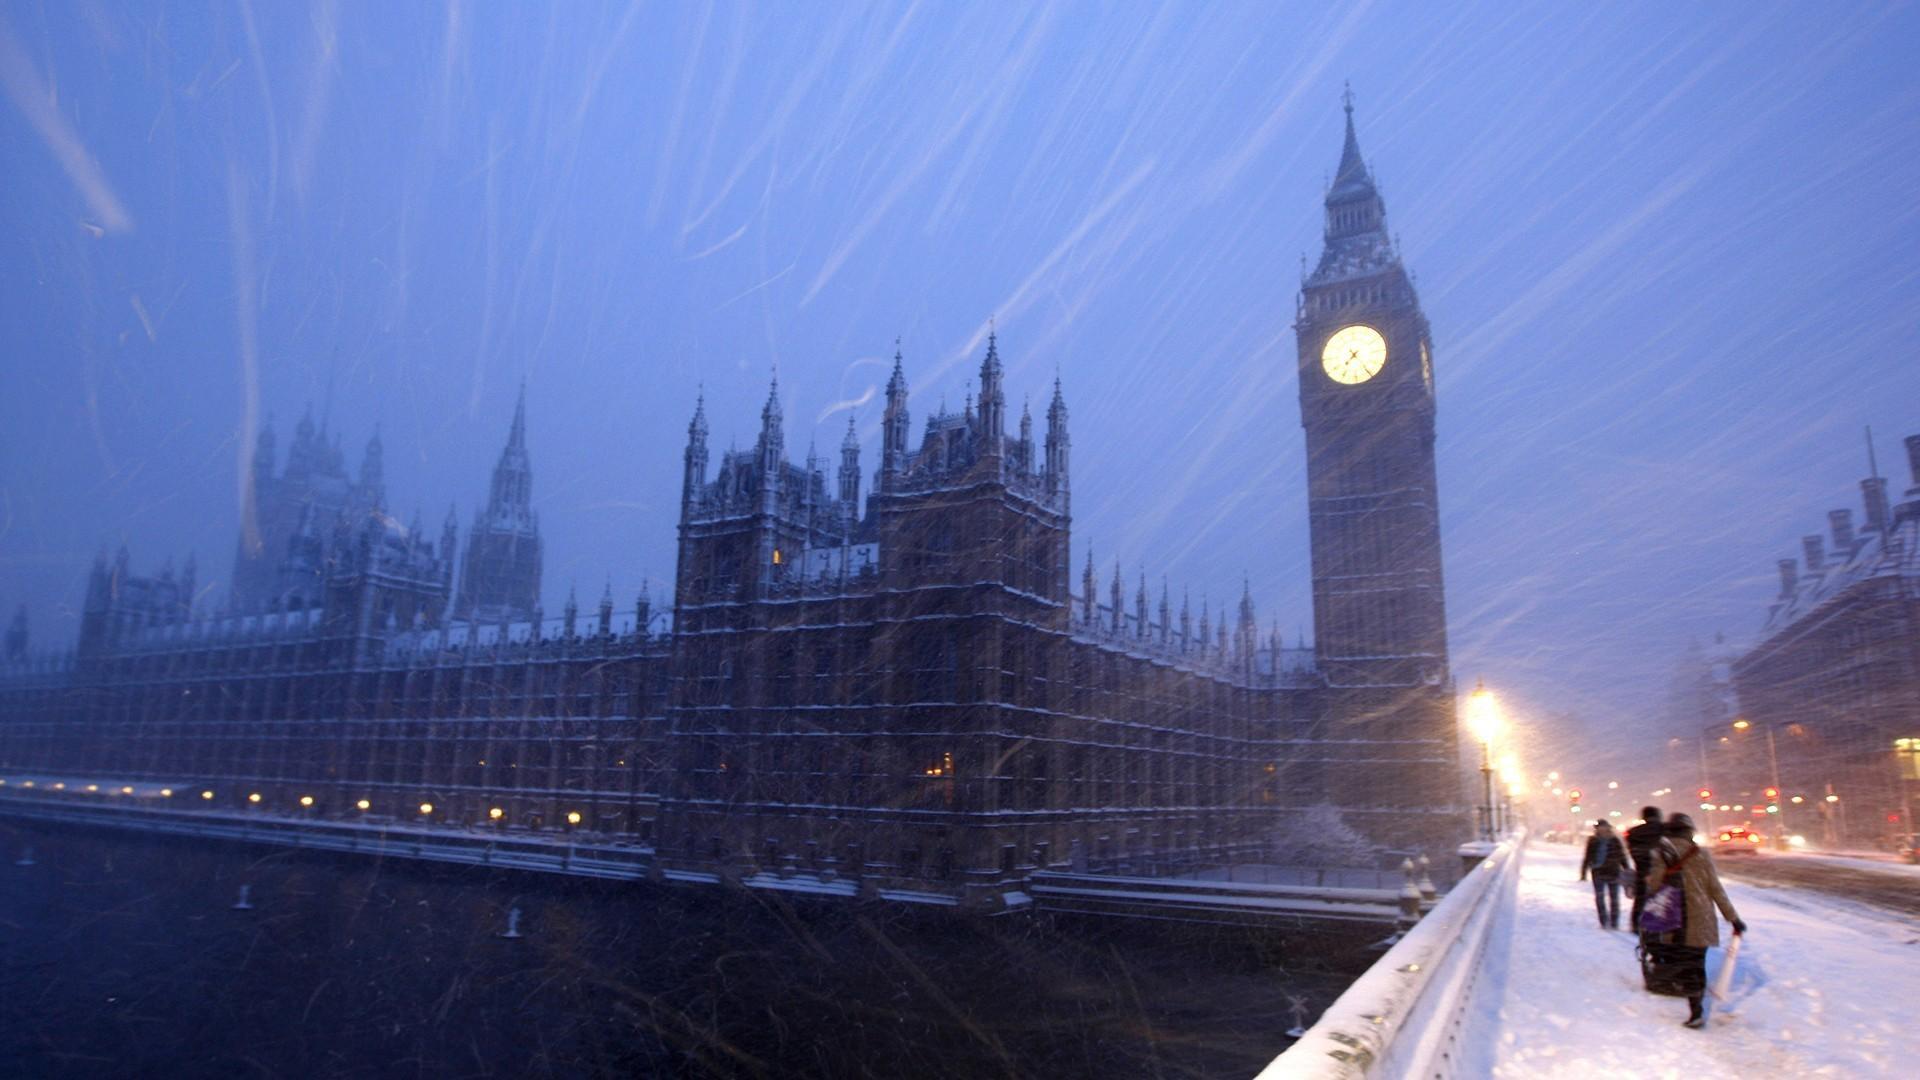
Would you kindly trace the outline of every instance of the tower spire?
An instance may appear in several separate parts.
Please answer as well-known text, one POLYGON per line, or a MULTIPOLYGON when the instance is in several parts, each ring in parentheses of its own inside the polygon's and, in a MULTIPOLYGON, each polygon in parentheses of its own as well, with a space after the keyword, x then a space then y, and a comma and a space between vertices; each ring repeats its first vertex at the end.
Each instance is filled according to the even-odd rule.
POLYGON ((1354 117, 1354 99, 1350 83, 1345 88, 1342 99, 1345 116, 1345 136, 1342 155, 1333 183, 1334 190, 1339 190, 1344 184, 1361 183, 1371 187, 1372 182, 1358 145, 1354 117))
POLYGON ((515 411, 511 425, 508 443, 509 448, 525 449, 525 418, 526 388, 525 377, 521 378, 517 395, 515 411))

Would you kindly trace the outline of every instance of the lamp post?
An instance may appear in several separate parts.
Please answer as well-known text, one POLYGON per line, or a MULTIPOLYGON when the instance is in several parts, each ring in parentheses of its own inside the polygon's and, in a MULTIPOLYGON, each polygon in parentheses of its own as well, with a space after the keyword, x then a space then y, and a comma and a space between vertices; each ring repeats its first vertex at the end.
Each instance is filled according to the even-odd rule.
POLYGON ((1475 689, 1468 699, 1468 724, 1475 738, 1480 744, 1482 751, 1481 773, 1483 781, 1483 800, 1479 809, 1481 840, 1493 842, 1497 835, 1493 786, 1492 742, 1500 732, 1501 724, 1498 706, 1491 692, 1485 688, 1483 681, 1477 680, 1475 689))
MULTIPOLYGON (((1772 724, 1761 725, 1765 735, 1768 753, 1769 775, 1768 800, 1770 823, 1770 830, 1773 834, 1776 847, 1784 847, 1783 839, 1786 834, 1784 793, 1780 786, 1778 759, 1772 724)), ((1734 732, 1745 732, 1753 726, 1752 722, 1743 717, 1737 717, 1728 725, 1734 732)))

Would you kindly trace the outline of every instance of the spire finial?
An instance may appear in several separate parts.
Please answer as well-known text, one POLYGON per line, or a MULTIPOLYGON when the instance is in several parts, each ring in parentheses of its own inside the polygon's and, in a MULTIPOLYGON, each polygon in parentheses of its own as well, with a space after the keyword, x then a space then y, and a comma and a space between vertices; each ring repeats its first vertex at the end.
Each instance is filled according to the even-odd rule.
POLYGON ((1343 106, 1350 123, 1354 105, 1354 96, 1351 87, 1350 80, 1345 80, 1342 98, 1343 106))

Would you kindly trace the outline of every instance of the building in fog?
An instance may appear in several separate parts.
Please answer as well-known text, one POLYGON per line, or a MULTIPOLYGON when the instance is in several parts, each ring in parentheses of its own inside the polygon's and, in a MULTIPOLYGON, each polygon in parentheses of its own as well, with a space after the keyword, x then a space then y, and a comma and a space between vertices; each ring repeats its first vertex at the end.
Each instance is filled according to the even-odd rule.
POLYGON ((350 483, 335 440, 303 418, 286 469, 276 475, 271 428, 260 435, 228 612, 197 612, 192 574, 135 577, 125 554, 94 567, 78 653, 69 661, 15 661, 0 691, 0 772, 170 781, 220 807, 529 831, 580 830, 653 847, 661 874, 686 881, 805 875, 915 899, 983 906, 1049 866, 1158 872, 1267 857, 1297 814, 1328 804, 1387 849, 1442 852, 1464 836, 1441 575, 1430 333, 1355 137, 1350 102, 1342 158, 1325 201, 1325 249, 1294 307, 1312 546, 1315 645, 1288 650, 1260 627, 1251 595, 1216 610, 1114 567, 1103 583, 1089 554, 1072 573, 1069 408, 1057 379, 1042 420, 1009 417, 998 336, 988 335, 976 397, 913 428, 904 358, 895 353, 871 490, 851 426, 834 462, 789 457, 777 384, 769 394, 751 447, 711 458, 705 400, 688 426, 671 606, 657 612, 646 592, 619 612, 610 594, 585 618, 571 595, 557 620, 540 611, 541 556, 523 395, 461 560, 453 516, 436 542, 385 513, 378 434, 350 483))
MULTIPOLYGON (((1858 528, 1849 508, 1830 511, 1827 532, 1803 536, 1801 558, 1779 560, 1780 590, 1753 646, 1733 664, 1733 680, 1745 726, 1718 734, 1750 775, 1763 766, 1778 770, 1780 806, 1788 828, 1816 839, 1860 845, 1890 843, 1912 831, 1910 808, 1916 800, 1912 758, 1896 751, 1896 740, 1920 738, 1920 434, 1904 440, 1913 482, 1898 505, 1889 505, 1888 483, 1875 469, 1861 484, 1865 515, 1858 528), (1760 749, 1769 733, 1774 743, 1771 755, 1760 749)), ((1744 791, 1761 792, 1774 781, 1770 775, 1727 777, 1744 791)))
POLYGON ((495 467, 486 504, 477 513, 468 537, 455 615, 463 620, 490 623, 533 620, 540 596, 542 555, 537 513, 532 508, 532 470, 526 444, 525 389, 521 386, 507 442, 495 467))

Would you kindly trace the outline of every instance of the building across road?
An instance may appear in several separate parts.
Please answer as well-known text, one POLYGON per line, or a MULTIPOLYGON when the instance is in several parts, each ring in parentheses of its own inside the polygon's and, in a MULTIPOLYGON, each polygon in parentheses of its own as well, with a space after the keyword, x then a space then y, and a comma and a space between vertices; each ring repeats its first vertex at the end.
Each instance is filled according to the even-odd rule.
POLYGON ((1780 590, 1754 645, 1731 666, 1740 715, 1709 736, 1705 754, 1725 754, 1738 773, 1721 775, 1749 797, 1741 801, 1760 819, 1784 819, 1786 829, 1832 846, 1911 846, 1914 808, 1920 801, 1920 434, 1904 440, 1912 481, 1899 504, 1889 505, 1888 482, 1870 460, 1870 476, 1861 481, 1865 517, 1857 529, 1851 509, 1830 511, 1827 532, 1803 536, 1801 558, 1779 560, 1780 590))
POLYGON ((1445 854, 1466 835, 1441 575, 1432 340, 1354 131, 1350 100, 1343 154, 1325 200, 1325 249, 1294 307, 1312 551, 1315 643, 1288 648, 1259 621, 1251 594, 1219 608, 1083 557, 1073 571, 1068 402, 1056 379, 1038 432, 1031 414, 1010 418, 998 335, 988 334, 975 399, 929 416, 913 440, 905 359, 896 351, 871 489, 851 425, 834 464, 790 459, 778 384, 769 392, 752 446, 711 457, 704 398, 688 424, 672 602, 656 606, 650 593, 583 613, 571 594, 557 619, 540 608, 542 561, 525 395, 464 548, 451 511, 436 539, 387 513, 378 433, 350 482, 335 438, 303 418, 283 471, 270 429, 257 440, 228 610, 196 611, 191 572, 136 576, 126 550, 93 568, 77 652, 56 660, 29 660, 23 615, 0 692, 0 776, 101 776, 178 785, 167 798, 231 810, 592 837, 647 846, 661 871, 687 881, 768 876, 980 909, 1008 901, 1037 870, 1165 873, 1281 857, 1299 818, 1328 811, 1384 852, 1445 854))

